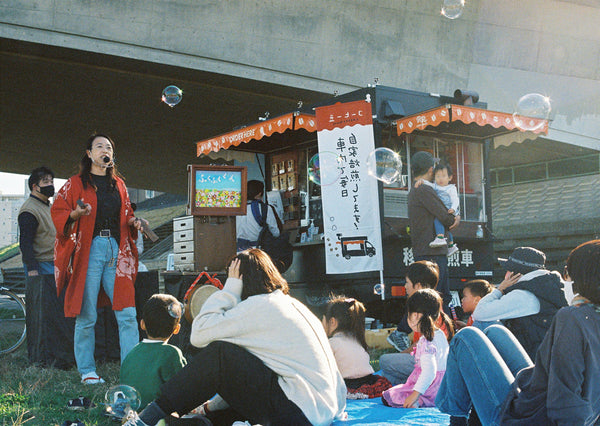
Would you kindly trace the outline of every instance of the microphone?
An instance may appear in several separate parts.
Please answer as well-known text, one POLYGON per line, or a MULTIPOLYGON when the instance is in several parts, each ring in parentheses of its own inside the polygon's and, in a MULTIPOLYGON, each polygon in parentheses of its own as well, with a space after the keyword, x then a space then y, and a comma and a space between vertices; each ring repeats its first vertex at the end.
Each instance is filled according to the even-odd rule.
POLYGON ((111 160, 110 157, 106 156, 103 156, 102 159, 104 163, 104 164, 99 163, 92 159, 92 162, 98 166, 102 168, 109 168, 114 166, 114 161, 111 160))

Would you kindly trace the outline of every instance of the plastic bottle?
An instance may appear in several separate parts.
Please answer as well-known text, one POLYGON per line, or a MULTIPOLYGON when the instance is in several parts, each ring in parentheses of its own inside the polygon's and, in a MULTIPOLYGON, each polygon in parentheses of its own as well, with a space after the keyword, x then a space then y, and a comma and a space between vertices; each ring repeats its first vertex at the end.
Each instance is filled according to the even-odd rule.
POLYGON ((483 225, 478 225, 476 232, 476 238, 483 238, 484 236, 484 232, 482 226, 483 225))
POLYGON ((314 220, 311 220, 311 222, 307 232, 307 241, 312 241, 314 237, 315 233, 314 220))

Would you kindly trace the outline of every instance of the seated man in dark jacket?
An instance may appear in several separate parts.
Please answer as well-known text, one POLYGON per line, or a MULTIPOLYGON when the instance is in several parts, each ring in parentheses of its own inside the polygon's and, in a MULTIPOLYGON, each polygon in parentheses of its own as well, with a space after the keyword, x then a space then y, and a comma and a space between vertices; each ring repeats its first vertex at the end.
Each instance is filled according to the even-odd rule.
POLYGON ((513 333, 531 358, 535 359, 535 354, 549 327, 554 316, 559 309, 567 305, 564 293, 564 284, 559 273, 545 269, 546 254, 536 249, 529 247, 518 247, 512 253, 508 259, 497 259, 507 272, 504 280, 493 292, 482 298, 473 313, 473 320, 483 322, 502 320, 513 333))
POLYGON ((496 325, 490 326, 483 332, 474 327, 466 327, 458 332, 451 342, 447 362, 447 368, 436 398, 436 405, 441 411, 452 415, 451 425, 467 425, 467 416, 471 407, 476 409, 482 424, 487 425, 597 425, 600 418, 600 363, 597 358, 600 353, 600 239, 581 244, 570 253, 567 262, 567 273, 573 281, 574 290, 579 294, 572 302, 572 306, 560 309, 554 317, 544 339, 539 347, 534 365, 510 332, 504 327, 496 325))

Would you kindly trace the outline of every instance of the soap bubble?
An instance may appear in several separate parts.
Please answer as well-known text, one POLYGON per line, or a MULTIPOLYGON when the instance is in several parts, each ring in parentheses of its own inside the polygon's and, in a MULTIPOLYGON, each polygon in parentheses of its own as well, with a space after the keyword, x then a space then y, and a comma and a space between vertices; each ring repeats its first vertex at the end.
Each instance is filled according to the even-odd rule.
POLYGON ((550 98, 536 93, 530 93, 520 98, 517 104, 515 112, 513 114, 513 120, 518 128, 524 131, 535 131, 540 129, 544 126, 544 122, 539 120, 531 120, 530 118, 544 119, 544 120, 548 118, 551 110, 550 98))
POLYGON ((341 163, 341 158, 336 153, 324 151, 315 155, 309 160, 308 167, 308 179, 318 185, 325 186, 333 184, 340 178, 342 171, 340 167, 341 163))
POLYGON ((183 91, 176 86, 170 85, 163 90, 161 100, 169 106, 173 107, 182 101, 183 91))
POLYGON ((127 416, 130 411, 135 411, 139 409, 141 402, 141 397, 138 391, 132 387, 127 385, 116 385, 107 390, 105 396, 106 406, 106 410, 109 415, 118 419, 121 419, 127 416))
POLYGON ((367 168, 367 173, 372 176, 388 185, 399 179, 401 173, 402 163, 399 154, 388 148, 381 147, 374 150, 368 156, 366 164, 367 168))
POLYGON ((382 294, 384 291, 384 284, 380 283, 376 284, 375 284, 373 288, 373 293, 376 295, 382 295, 382 294))
POLYGON ((443 0, 441 11, 442 15, 449 19, 456 19, 462 15, 464 8, 465 4, 465 0, 443 0))

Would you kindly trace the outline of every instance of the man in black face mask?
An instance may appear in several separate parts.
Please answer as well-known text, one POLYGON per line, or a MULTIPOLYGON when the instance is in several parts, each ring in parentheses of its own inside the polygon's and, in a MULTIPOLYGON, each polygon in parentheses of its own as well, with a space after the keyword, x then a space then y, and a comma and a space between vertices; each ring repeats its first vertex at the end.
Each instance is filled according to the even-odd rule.
POLYGON ((57 295, 54 277, 54 245, 56 232, 51 216, 49 199, 55 194, 54 181, 54 173, 48 167, 39 167, 32 171, 28 181, 28 185, 31 192, 30 196, 24 203, 19 211, 18 220, 20 235, 19 241, 27 282, 26 294, 27 308, 26 320, 28 353, 30 362, 44 365, 63 364, 66 368, 70 362, 58 359, 63 357, 54 355, 52 340, 57 340, 66 347, 65 343, 73 339, 71 330, 65 322, 57 295), (60 330, 65 330, 65 335, 61 335, 60 330))
POLYGON ((45 274, 54 274, 54 243, 56 231, 51 218, 49 198, 53 196, 55 192, 53 182, 54 174, 48 167, 39 167, 32 171, 28 181, 28 185, 31 192, 30 196, 21 207, 18 217, 20 232, 20 248, 27 277, 45 274))

